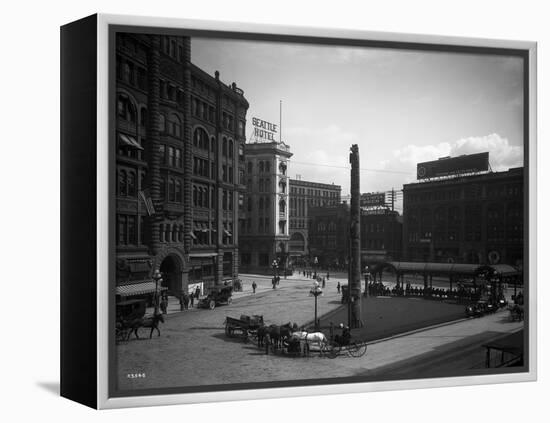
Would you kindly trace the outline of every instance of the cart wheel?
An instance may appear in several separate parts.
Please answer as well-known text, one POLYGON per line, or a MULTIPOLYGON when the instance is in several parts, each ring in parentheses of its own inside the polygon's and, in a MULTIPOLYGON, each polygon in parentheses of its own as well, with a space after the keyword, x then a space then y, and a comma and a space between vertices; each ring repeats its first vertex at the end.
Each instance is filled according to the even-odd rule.
POLYGON ((352 357, 360 357, 364 355, 367 350, 367 346, 368 345, 354 342, 350 344, 349 348, 349 352, 352 357))
POLYGON ((216 303, 214 300, 210 300, 209 305, 209 309, 211 310, 215 309, 216 303))
POLYGON ((228 298, 227 303, 229 306, 232 302, 232 298, 230 298, 232 297, 228 298))

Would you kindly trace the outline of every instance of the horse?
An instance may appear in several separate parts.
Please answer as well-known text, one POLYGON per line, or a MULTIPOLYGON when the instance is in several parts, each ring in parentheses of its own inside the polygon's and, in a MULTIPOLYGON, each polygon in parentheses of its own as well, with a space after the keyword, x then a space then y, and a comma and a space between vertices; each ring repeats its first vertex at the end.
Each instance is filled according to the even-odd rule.
POLYGON ((292 332, 292 326, 290 322, 287 323, 281 326, 273 324, 267 326, 265 325, 260 326, 257 331, 258 341, 258 347, 264 346, 266 338, 268 335, 271 344, 275 350, 282 345, 283 340, 290 336, 292 332))
POLYGON ((151 340, 153 332, 156 329, 158 333, 158 336, 160 336, 159 322, 164 323, 164 319, 162 314, 156 314, 150 317, 145 317, 132 320, 128 325, 130 329, 127 339, 128 341, 133 331, 137 339, 140 339, 138 334, 138 330, 140 327, 151 328, 150 335, 151 340))
POLYGON ((324 333, 319 332, 296 331, 291 334, 292 338, 297 339, 302 342, 306 344, 309 350, 312 345, 316 349, 321 349, 323 345, 325 345, 329 343, 328 339, 324 333))

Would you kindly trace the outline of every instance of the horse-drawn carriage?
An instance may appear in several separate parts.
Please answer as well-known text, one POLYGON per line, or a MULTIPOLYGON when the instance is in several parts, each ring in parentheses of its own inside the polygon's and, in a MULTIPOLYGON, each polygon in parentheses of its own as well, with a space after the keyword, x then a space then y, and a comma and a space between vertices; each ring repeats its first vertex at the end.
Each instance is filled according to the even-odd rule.
POLYGON ((223 304, 231 304, 232 300, 232 296, 233 288, 231 285, 227 285, 218 290, 215 289, 211 290, 209 294, 199 299, 198 306, 200 308, 208 308, 212 310, 218 305, 223 304))
POLYGON ((150 331, 149 338, 152 338, 152 335, 155 329, 160 337, 159 322, 164 322, 163 315, 159 313, 157 314, 147 316, 145 315, 146 307, 146 300, 141 299, 118 302, 116 306, 116 326, 115 337, 117 343, 128 341, 132 333, 139 339, 138 330, 143 327, 152 329, 150 331))
POLYGON ((126 341, 130 335, 131 327, 131 322, 144 317, 146 309, 146 299, 135 299, 118 302, 116 305, 116 328, 115 332, 116 336, 116 342, 126 341))
POLYGON ((225 334, 230 337, 241 336, 246 342, 250 336, 257 337, 257 333, 258 329, 264 325, 263 315, 254 315, 250 316, 246 315, 241 315, 239 319, 227 316, 225 322, 225 334))

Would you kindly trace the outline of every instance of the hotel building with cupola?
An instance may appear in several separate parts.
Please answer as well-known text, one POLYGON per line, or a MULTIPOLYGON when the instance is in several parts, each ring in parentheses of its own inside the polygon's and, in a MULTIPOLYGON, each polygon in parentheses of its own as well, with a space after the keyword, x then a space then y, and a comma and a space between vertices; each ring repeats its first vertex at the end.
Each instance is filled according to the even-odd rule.
POLYGON ((242 271, 267 273, 278 270, 272 268, 275 261, 281 273, 288 264, 289 220, 289 190, 288 167, 291 156, 290 147, 283 142, 264 142, 256 140, 245 144, 246 172, 245 176, 247 191, 241 210, 240 232, 239 245, 242 271))

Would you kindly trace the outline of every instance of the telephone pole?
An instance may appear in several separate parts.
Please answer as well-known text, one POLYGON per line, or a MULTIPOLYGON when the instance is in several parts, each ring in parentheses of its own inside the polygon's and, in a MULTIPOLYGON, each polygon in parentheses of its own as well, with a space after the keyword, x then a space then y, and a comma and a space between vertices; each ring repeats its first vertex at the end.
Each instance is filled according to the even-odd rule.
POLYGON ((360 238, 360 176, 359 155, 358 144, 351 145, 349 160, 351 165, 351 193, 350 216, 350 263, 349 286, 350 318, 349 324, 350 328, 357 328, 362 326, 361 315, 361 263, 360 259, 361 255, 360 238))

